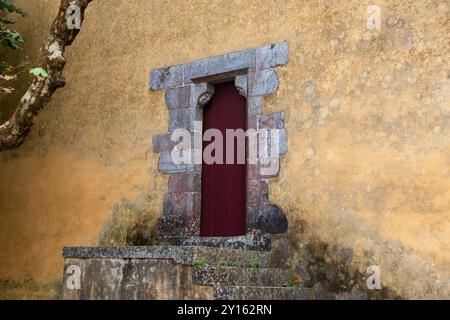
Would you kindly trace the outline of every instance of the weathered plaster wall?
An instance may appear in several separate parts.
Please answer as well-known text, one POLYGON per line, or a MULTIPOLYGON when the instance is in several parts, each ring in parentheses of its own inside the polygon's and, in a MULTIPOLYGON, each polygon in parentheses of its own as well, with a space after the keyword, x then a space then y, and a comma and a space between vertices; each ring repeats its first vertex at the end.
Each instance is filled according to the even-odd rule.
MULTIPOLYGON (((151 69, 285 40, 290 44, 290 62, 278 70, 280 89, 264 102, 264 114, 285 110, 289 153, 283 157, 280 177, 270 184, 270 199, 282 207, 288 216, 294 241, 316 238, 338 248, 350 248, 351 264, 363 271, 370 264, 381 266, 383 284, 392 288, 403 297, 428 298, 449 297, 450 243, 450 143, 449 14, 450 6, 447 1, 226 1, 179 1, 115 0, 94 2, 90 5, 82 32, 67 53, 66 87, 56 94, 51 104, 41 114, 31 135, 19 149, 0 153, 0 280, 0 294, 4 297, 48 297, 58 290, 53 284, 62 278, 61 246, 104 243, 117 244, 126 242, 128 228, 144 216, 149 217, 149 226, 161 210, 167 179, 156 171, 157 156, 151 152, 151 135, 166 131, 168 118, 163 92, 147 92, 147 78, 151 69), (380 31, 367 31, 365 15, 368 3, 381 6, 382 27, 380 31)), ((26 54, 34 57, 57 8, 58 0, 23 1, 18 1, 29 13, 29 18, 21 19, 18 27, 28 38, 26 54)))

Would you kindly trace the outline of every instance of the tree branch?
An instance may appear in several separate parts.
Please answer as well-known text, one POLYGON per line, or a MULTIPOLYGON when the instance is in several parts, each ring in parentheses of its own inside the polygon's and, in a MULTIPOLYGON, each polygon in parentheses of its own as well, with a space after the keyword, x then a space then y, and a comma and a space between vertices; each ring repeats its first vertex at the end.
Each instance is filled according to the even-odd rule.
POLYGON ((40 66, 47 71, 48 76, 44 78, 36 76, 29 88, 20 101, 16 110, 9 120, 0 126, 0 151, 13 148, 19 146, 24 140, 31 128, 37 115, 50 101, 55 91, 65 85, 65 81, 62 74, 66 61, 64 54, 66 46, 70 46, 81 29, 67 27, 66 13, 69 6, 74 5, 80 7, 80 13, 81 25, 84 19, 84 13, 87 7, 92 0, 61 0, 59 11, 52 25, 47 41, 41 49, 40 66))

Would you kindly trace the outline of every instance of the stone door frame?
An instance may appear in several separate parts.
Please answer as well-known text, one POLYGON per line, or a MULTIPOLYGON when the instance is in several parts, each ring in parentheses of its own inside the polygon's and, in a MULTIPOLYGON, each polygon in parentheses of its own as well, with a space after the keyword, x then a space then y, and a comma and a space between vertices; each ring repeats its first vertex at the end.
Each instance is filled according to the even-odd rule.
POLYGON ((283 233, 287 231, 287 219, 279 207, 269 202, 268 193, 268 179, 277 177, 279 173, 279 155, 287 153, 287 135, 284 126, 284 112, 279 112, 268 115, 262 115, 263 96, 274 93, 278 89, 279 81, 274 68, 288 63, 288 42, 280 42, 275 44, 158 69, 151 70, 149 84, 151 91, 165 89, 165 101, 169 114, 168 132, 154 135, 152 139, 154 152, 159 153, 158 168, 160 172, 170 174, 167 192, 164 197, 163 214, 158 223, 159 232, 165 236, 200 236, 201 200, 201 164, 173 164, 170 152, 176 143, 171 140, 171 135, 176 128, 185 128, 193 135, 198 134, 199 129, 194 127, 194 121, 202 121, 203 109, 214 95, 214 83, 233 80, 240 94, 247 98, 247 129, 254 129, 258 135, 262 129, 278 129, 280 139, 279 144, 279 154, 276 158, 277 170, 271 175, 262 176, 260 170, 263 158, 259 158, 257 164, 247 164, 246 189, 246 225, 247 233, 258 230, 264 233, 283 233))

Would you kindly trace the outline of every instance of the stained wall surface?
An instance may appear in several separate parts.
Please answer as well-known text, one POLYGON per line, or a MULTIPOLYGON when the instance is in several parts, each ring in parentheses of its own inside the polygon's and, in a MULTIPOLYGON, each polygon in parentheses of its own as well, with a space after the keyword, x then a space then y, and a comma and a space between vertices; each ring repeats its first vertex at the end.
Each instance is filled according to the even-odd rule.
MULTIPOLYGON (((151 69, 287 40, 290 47, 289 64, 276 70, 280 79, 279 91, 264 100, 263 113, 285 111, 288 136, 288 152, 282 159, 280 178, 270 183, 270 200, 282 207, 288 217, 292 239, 317 238, 331 245, 351 249, 354 263, 363 271, 370 265, 380 265, 383 283, 405 298, 450 298, 450 85, 449 2, 445 1, 376 1, 381 9, 381 30, 368 30, 366 16, 369 1, 233 1, 94 0, 89 6, 81 33, 67 51, 66 86, 56 93, 51 103, 38 117, 31 134, 20 148, 0 153, 0 298, 47 298, 59 295, 63 268, 62 247, 72 245, 125 244, 130 229, 139 221, 149 225, 162 213, 162 202, 168 179, 157 172, 157 155, 151 152, 151 136, 167 130, 168 117, 163 92, 149 92, 147 82, 151 69)), ((22 55, 34 62, 59 4, 57 0, 15 1, 30 14, 27 18, 20 18, 16 28, 28 38, 22 55)), ((1 98, 1 119, 5 120, 15 107, 12 98, 1 98)), ((26 76, 19 88, 26 88, 26 76)))

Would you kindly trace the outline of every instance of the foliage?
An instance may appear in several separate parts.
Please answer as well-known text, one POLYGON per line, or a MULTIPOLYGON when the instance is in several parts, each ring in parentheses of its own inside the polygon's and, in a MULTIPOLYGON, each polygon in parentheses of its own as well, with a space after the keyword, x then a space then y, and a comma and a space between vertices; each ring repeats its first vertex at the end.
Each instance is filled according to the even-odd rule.
POLYGON ((302 279, 300 275, 296 273, 294 273, 293 272, 292 277, 288 284, 288 287, 297 287, 301 285, 302 279))
POLYGON ((35 74, 33 75, 41 77, 45 78, 49 75, 47 73, 43 68, 37 67, 35 68, 34 68, 30 70, 30 74, 35 74))
MULTIPOLYGON (((12 0, 0 0, 0 10, 5 11, 7 11, 11 13, 13 12, 21 14, 22 16, 26 16, 28 14, 25 12, 20 8, 19 8, 12 3, 12 0)), ((1 21, 3 21, 4 20, 0 20, 1 21)))
POLYGON ((233 261, 221 260, 219 262, 219 267, 231 267, 235 266, 235 263, 233 261))
POLYGON ((205 266, 206 262, 206 258, 201 258, 194 261, 194 267, 197 268, 203 268, 205 266))
POLYGON ((11 0, 0 0, 0 15, 0 38, 2 43, 5 47, 10 49, 17 50, 21 49, 20 45, 24 43, 24 38, 20 35, 21 34, 9 26, 16 22, 11 18, 3 16, 5 12, 14 13, 20 14, 23 18, 28 14, 22 10, 22 9, 14 5, 11 0))
MULTIPOLYGON (((0 0, 0 40, 2 44, 6 49, 15 50, 21 50, 21 46, 25 41, 21 34, 11 27, 16 22, 11 18, 4 15, 10 13, 18 14, 24 17, 28 14, 21 9, 13 4, 12 0, 0 0)), ((10 87, 3 87, 3 83, 15 79, 18 73, 18 68, 11 65, 4 61, 0 61, 0 91, 7 94, 13 92, 14 89, 10 87)))
POLYGON ((251 268, 261 268, 261 262, 258 260, 252 260, 254 261, 250 261, 249 266, 251 268))

